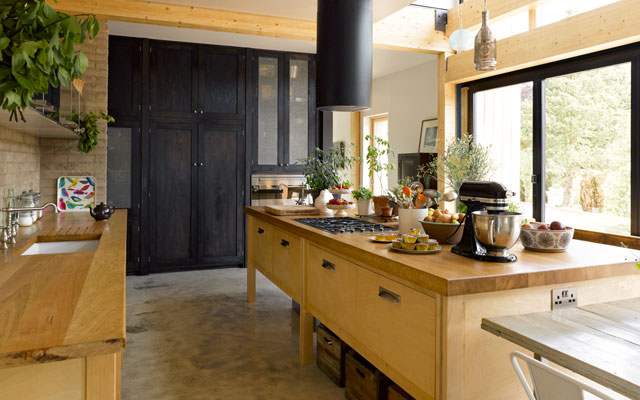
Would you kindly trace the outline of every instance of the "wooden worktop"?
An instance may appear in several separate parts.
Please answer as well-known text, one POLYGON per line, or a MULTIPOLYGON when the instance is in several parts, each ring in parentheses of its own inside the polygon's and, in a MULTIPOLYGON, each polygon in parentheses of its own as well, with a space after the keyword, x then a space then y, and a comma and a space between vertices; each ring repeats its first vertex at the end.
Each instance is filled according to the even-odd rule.
POLYGON ((32 227, 20 227, 16 244, 8 250, 0 251, 0 367, 53 361, 120 352, 124 350, 126 329, 125 314, 126 210, 118 210, 108 221, 95 221, 85 212, 56 214, 49 212, 32 227), (96 252, 20 256, 30 245, 37 241, 85 240, 100 239, 96 252))
POLYGON ((448 296, 452 296, 540 286, 635 274, 640 274, 635 265, 640 258, 640 252, 624 248, 577 240, 572 241, 567 251, 563 253, 538 253, 525 250, 519 242, 510 251, 519 258, 516 263, 495 263, 478 261, 451 253, 451 245, 443 245, 442 252, 432 255, 413 255, 394 252, 388 249, 387 244, 374 243, 369 240, 370 234, 333 234, 293 221, 294 217, 275 216, 265 212, 263 207, 245 207, 246 213, 291 233, 296 234, 308 240, 367 267, 415 286, 448 296))

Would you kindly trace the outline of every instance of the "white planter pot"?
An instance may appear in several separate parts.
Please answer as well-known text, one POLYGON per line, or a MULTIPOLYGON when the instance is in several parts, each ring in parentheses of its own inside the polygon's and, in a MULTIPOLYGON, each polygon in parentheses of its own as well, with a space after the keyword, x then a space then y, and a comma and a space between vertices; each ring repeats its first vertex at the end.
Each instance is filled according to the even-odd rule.
POLYGON ((410 229, 415 228, 419 228, 423 234, 425 233, 420 222, 428 215, 428 209, 408 209, 398 208, 399 222, 399 234, 408 234, 410 229))
POLYGON ((358 214, 361 215, 368 215, 370 214, 371 206, 371 199, 360 199, 358 200, 357 201, 357 206, 358 214))
POLYGON ((322 190, 319 196, 315 199, 314 204, 315 208, 319 210, 321 214, 326 215, 333 215, 333 211, 327 208, 326 205, 334 196, 327 190, 322 190))

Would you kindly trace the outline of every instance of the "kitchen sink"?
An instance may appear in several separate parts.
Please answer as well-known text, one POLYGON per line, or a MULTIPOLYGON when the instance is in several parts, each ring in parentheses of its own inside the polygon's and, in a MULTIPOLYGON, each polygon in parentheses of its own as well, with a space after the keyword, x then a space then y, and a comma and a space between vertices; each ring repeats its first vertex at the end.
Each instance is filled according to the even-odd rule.
POLYGON ((76 241, 67 241, 45 242, 37 242, 31 245, 26 251, 22 253, 22 256, 28 255, 51 254, 71 253, 80 252, 95 252, 98 246, 99 240, 78 240, 76 241))

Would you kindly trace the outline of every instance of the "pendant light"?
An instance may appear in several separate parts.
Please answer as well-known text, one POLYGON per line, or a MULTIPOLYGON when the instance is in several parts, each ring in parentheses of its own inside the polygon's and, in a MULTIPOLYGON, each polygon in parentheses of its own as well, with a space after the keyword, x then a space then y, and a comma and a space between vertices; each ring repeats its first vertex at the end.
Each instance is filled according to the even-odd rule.
POLYGON ((496 49, 496 40, 488 26, 488 21, 489 15, 486 6, 486 0, 484 0, 484 9, 482 13, 482 24, 480 29, 475 38, 474 55, 474 61, 476 70, 481 71, 488 71, 495 70, 497 62, 496 49))
POLYGON ((318 0, 317 25, 317 42, 316 105, 319 110, 328 111, 357 111, 364 110, 370 107, 372 72, 372 63, 373 9, 372 0, 318 0))
POLYGON ((461 15, 462 11, 460 7, 460 2, 463 0, 459 0, 457 7, 458 11, 459 27, 457 30, 452 33, 449 39, 449 43, 452 48, 457 51, 463 51, 472 49, 474 46, 474 36, 470 31, 463 28, 462 19, 461 15))

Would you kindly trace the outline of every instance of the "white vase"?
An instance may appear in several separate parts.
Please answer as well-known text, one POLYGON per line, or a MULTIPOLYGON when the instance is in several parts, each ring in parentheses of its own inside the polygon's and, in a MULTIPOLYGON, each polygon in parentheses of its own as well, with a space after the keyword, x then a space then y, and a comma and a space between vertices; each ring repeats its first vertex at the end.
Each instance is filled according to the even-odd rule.
POLYGON ((371 199, 358 199, 357 202, 358 215, 369 215, 370 213, 371 203, 371 199))
POLYGON ((326 205, 334 196, 326 189, 321 191, 319 196, 315 199, 314 204, 315 208, 319 210, 321 214, 328 215, 333 215, 333 211, 327 208, 326 205))
POLYGON ((408 234, 410 229, 419 228, 423 234, 425 233, 421 223, 420 223, 428 214, 428 209, 410 209, 398 208, 399 222, 399 234, 408 234))

